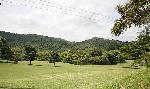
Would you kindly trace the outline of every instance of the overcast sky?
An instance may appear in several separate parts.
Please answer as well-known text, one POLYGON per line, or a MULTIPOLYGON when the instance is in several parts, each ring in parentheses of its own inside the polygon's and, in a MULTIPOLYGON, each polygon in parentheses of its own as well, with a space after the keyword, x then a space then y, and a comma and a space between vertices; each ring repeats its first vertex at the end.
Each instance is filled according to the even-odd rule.
POLYGON ((119 37, 112 36, 111 31, 111 29, 113 25, 115 20, 120 17, 120 16, 115 9, 118 4, 122 4, 128 1, 126 0, 0 0, 2 4, 0 7, 0 30, 9 32, 25 34, 36 34, 43 35, 51 37, 55 37, 65 39, 71 41, 81 41, 92 38, 93 37, 99 37, 109 39, 118 39, 124 41, 128 41, 135 40, 137 32, 136 30, 129 30, 119 37))

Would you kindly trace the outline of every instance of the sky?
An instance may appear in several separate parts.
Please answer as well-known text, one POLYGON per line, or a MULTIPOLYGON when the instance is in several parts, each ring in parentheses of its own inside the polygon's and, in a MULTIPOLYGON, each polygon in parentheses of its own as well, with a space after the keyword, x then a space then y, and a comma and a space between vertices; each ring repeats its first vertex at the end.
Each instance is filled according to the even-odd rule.
POLYGON ((118 37, 112 35, 111 33, 111 29, 116 19, 120 17, 120 16, 117 12, 116 7, 117 5, 126 3, 128 1, 126 0, 0 0, 1 5, 0 8, 0 31, 13 32, 13 33, 26 34, 35 34, 65 39, 69 41, 83 41, 89 39, 93 37, 98 37, 108 39, 114 39, 124 41, 131 41, 136 39, 137 33, 137 29, 139 28, 131 28, 118 37))

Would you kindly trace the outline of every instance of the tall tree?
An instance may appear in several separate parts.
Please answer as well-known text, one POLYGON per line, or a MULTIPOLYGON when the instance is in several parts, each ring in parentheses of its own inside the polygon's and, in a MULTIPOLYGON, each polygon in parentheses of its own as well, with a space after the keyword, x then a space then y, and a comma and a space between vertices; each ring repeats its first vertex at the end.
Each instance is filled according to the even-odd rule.
POLYGON ((135 26, 137 26, 150 25, 150 1, 148 0, 129 0, 129 2, 123 5, 118 5, 117 8, 118 12, 121 16, 121 18, 117 19, 112 30, 112 33, 116 35, 119 35, 128 28, 129 28, 134 25, 135 26))
POLYGON ((150 55, 149 51, 150 53, 150 25, 144 28, 146 29, 142 31, 138 37, 138 41, 137 42, 141 48, 142 52, 143 50, 143 55, 141 56, 141 60, 144 60, 147 67, 149 67, 150 63, 149 65, 150 59, 149 61, 150 55))
POLYGON ((36 49, 32 47, 29 45, 25 47, 25 49, 26 55, 30 63, 28 64, 31 65, 32 65, 31 61, 33 61, 36 57, 36 49))
POLYGON ((149 52, 150 42, 150 1, 148 0, 129 0, 129 2, 123 5, 119 5, 117 6, 118 12, 121 16, 121 18, 117 19, 115 23, 113 28, 112 29, 112 33, 117 36, 121 34, 124 31, 133 26, 140 27, 141 27, 145 26, 145 30, 144 28, 143 30, 140 34, 138 38, 138 40, 139 41, 135 42, 136 48, 132 47, 130 48, 133 50, 128 53, 132 54, 132 53, 137 57, 139 57, 135 59, 138 59, 140 57, 145 60, 146 66, 148 63, 147 64, 148 59, 147 59, 148 57, 145 58, 146 55, 147 57, 147 52, 149 52), (144 56, 141 56, 142 55, 144 56))
POLYGON ((8 63, 8 59, 9 61, 12 57, 13 53, 9 47, 5 38, 1 37, 0 38, 0 57, 5 60, 7 60, 8 63))

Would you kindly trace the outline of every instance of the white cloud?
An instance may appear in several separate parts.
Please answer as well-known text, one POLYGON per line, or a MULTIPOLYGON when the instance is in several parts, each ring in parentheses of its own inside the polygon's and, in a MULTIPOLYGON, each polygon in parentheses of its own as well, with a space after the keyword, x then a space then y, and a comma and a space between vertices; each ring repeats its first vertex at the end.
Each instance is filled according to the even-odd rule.
MULTIPOLYGON (((2 2, 2 4, 0 7, 0 26, 1 26, 0 30, 8 31, 11 32, 27 34, 32 33, 42 35, 46 35, 52 37, 56 37, 61 38, 72 41, 80 41, 88 39, 92 37, 102 37, 112 39, 130 40, 134 40, 136 37, 136 30, 129 30, 128 32, 124 34, 119 37, 112 37, 110 29, 112 28, 114 20, 119 17, 119 15, 115 9, 116 5, 121 4, 127 1, 128 0, 43 0, 42 2, 38 0, 32 0, 32 2, 27 2, 31 0, 7 0, 13 2, 2 2)), ((1 3, 2 0, 0 0, 1 3)))

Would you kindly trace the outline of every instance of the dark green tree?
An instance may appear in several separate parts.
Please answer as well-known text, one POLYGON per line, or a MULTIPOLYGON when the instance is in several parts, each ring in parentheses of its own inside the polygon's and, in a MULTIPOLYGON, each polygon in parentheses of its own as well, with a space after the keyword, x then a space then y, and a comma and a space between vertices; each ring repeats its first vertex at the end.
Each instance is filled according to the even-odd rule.
POLYGON ((50 63, 54 63, 54 67, 55 66, 55 62, 59 62, 60 57, 59 56, 56 52, 53 52, 51 55, 51 59, 49 61, 50 63))
POLYGON ((97 49, 95 49, 90 53, 91 57, 100 56, 102 55, 102 51, 97 49))
POLYGON ((5 38, 1 37, 0 38, 0 57, 5 60, 7 60, 7 63, 9 59, 10 61, 11 57, 12 59, 13 53, 9 47, 5 38))
POLYGON ((29 65, 32 65, 31 61, 33 61, 36 57, 36 49, 29 45, 25 47, 25 54, 29 61, 30 62, 29 65))

